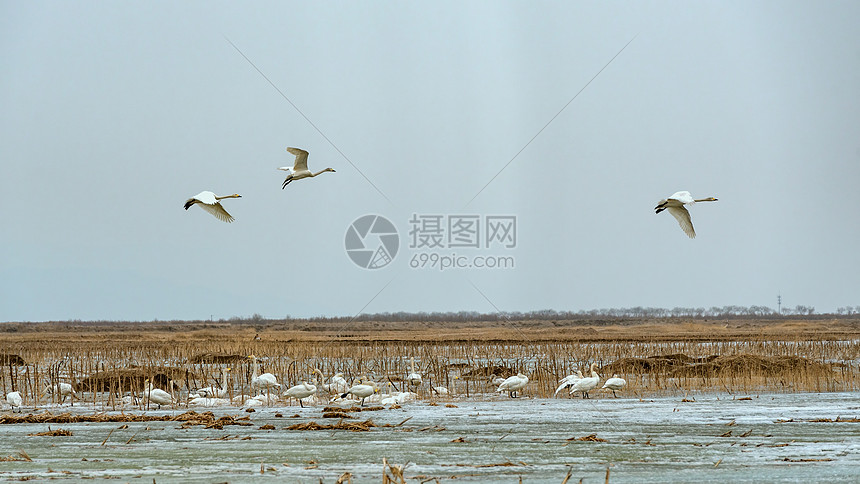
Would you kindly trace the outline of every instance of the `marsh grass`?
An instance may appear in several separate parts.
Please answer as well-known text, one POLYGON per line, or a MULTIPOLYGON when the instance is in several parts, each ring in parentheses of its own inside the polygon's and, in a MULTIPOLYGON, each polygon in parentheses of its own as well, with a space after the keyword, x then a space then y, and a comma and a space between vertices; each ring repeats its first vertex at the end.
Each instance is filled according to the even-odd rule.
MULTIPOLYGON (((429 401, 499 398, 491 379, 523 372, 531 379, 522 395, 542 398, 551 397, 560 379, 581 369, 587 375, 589 363, 596 362, 602 382, 616 372, 629 383, 619 396, 636 397, 694 394, 698 392, 821 392, 858 390, 857 370, 860 357, 860 332, 856 323, 793 322, 766 324, 735 323, 737 327, 701 323, 654 325, 527 327, 516 329, 475 325, 441 331, 424 328, 378 331, 365 327, 352 328, 348 336, 341 335, 337 328, 312 332, 284 329, 261 332, 259 341, 245 328, 181 330, 181 325, 129 327, 126 323, 90 329, 34 326, 30 332, 0 332, 0 355, 5 356, 0 391, 20 391, 28 407, 59 402, 60 397, 45 390, 60 382, 73 383, 81 401, 119 409, 123 396, 140 393, 145 379, 168 391, 172 380, 178 406, 184 405, 195 388, 220 385, 220 375, 230 367, 227 377, 228 398, 255 394, 250 384, 252 369, 247 355, 256 354, 262 371, 275 374, 283 388, 314 379, 313 368, 318 368, 328 377, 341 371, 349 383, 363 375, 376 380, 384 391, 404 391, 411 356, 425 381, 417 390, 419 398, 429 401), (447 395, 429 390, 431 386, 447 388, 447 395)), ((606 395, 596 389, 591 397, 606 395)))

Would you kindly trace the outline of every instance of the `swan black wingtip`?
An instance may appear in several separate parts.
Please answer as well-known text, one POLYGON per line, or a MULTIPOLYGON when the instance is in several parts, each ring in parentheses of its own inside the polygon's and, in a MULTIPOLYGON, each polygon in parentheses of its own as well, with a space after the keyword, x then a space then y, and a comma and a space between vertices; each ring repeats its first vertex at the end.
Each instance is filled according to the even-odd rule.
POLYGON ((195 200, 194 199, 190 199, 186 201, 184 205, 185 210, 188 210, 195 202, 195 200))

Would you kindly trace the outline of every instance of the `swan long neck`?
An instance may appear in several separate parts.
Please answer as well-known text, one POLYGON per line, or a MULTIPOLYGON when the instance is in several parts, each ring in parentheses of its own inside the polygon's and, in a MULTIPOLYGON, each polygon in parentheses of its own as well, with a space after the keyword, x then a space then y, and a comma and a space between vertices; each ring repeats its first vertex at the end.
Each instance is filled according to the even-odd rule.
POLYGON ((232 194, 230 195, 220 196, 216 196, 215 198, 216 200, 220 200, 230 198, 240 198, 240 195, 236 194, 232 194))
POLYGON ((411 373, 415 373, 414 362, 414 357, 410 357, 410 371, 411 373))
POLYGON ((709 198, 701 199, 697 199, 693 201, 695 202, 702 202, 717 201, 717 199, 713 197, 707 197, 709 198))
POLYGON ((256 357, 252 357, 253 370, 252 379, 252 380, 258 378, 259 374, 259 370, 256 357))
POLYGON ((309 176, 313 177, 317 176, 325 172, 330 171, 331 171, 331 168, 327 168, 314 173, 313 173, 309 176))

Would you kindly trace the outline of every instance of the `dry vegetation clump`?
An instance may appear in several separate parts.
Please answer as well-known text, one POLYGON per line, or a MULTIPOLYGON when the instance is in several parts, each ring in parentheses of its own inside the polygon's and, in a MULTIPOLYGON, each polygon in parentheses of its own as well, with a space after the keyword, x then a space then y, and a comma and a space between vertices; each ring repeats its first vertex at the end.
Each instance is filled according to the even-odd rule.
POLYGON ((235 354, 225 354, 203 353, 194 356, 189 359, 189 364, 217 364, 221 365, 226 364, 234 364, 238 362, 242 362, 247 361, 247 356, 235 354))
POLYGON ((612 363, 599 368, 599 372, 607 374, 617 373, 634 374, 666 372, 673 369, 681 367, 686 367, 692 364, 701 364, 717 358, 716 354, 700 358, 694 358, 681 353, 668 355, 650 356, 643 358, 629 357, 620 359, 612 363))
POLYGON ((490 365, 488 366, 483 366, 461 374, 460 378, 464 380, 485 380, 494 377, 498 377, 507 378, 517 373, 510 368, 497 365, 490 365))
POLYGON ((727 374, 733 374, 740 375, 744 374, 768 376, 772 377, 787 374, 793 374, 815 372, 832 372, 829 366, 810 361, 803 357, 792 355, 762 356, 747 354, 716 356, 709 361, 672 369, 669 375, 675 377, 701 376, 711 378, 727 374))
POLYGON ((171 386, 171 381, 178 382, 195 377, 194 374, 183 368, 173 367, 134 367, 102 371, 82 379, 77 385, 80 391, 95 392, 141 392, 145 387, 145 380, 152 382, 155 387, 167 389, 171 386))
POLYGON ((349 413, 341 411, 327 411, 322 414, 322 418, 332 418, 347 419, 354 418, 349 413))
POLYGON ((74 423, 141 422, 164 421, 183 422, 183 426, 203 425, 207 428, 222 428, 226 425, 252 426, 249 417, 239 417, 227 416, 217 417, 211 412, 198 413, 192 410, 181 414, 172 416, 168 415, 159 416, 126 414, 128 413, 110 415, 106 414, 82 415, 74 415, 70 413, 54 414, 47 412, 38 414, 18 415, 6 415, 0 416, 0 425, 7 424, 25 424, 74 423))
POLYGON ((10 354, 0 353, 0 365, 7 366, 25 366, 26 364, 25 360, 20 356, 16 354, 10 354))
POLYGON ((51 430, 44 432, 40 432, 27 435, 30 436, 73 436, 73 434, 70 430, 62 429, 55 430, 51 430))
POLYGON ((346 422, 340 421, 334 424, 319 424, 314 421, 307 422, 293 425, 285 428, 285 430, 298 430, 302 431, 311 430, 347 430, 355 432, 368 431, 373 427, 377 427, 370 418, 369 419, 362 422, 346 422))

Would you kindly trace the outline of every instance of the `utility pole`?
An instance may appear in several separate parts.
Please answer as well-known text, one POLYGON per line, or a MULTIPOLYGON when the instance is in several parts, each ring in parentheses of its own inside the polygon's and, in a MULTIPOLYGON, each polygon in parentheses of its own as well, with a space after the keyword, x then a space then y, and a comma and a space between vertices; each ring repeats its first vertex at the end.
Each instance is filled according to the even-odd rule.
POLYGON ((781 315, 781 295, 778 293, 777 299, 778 303, 778 314, 781 315))

